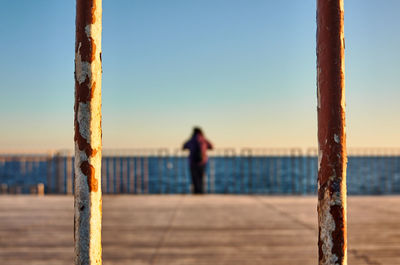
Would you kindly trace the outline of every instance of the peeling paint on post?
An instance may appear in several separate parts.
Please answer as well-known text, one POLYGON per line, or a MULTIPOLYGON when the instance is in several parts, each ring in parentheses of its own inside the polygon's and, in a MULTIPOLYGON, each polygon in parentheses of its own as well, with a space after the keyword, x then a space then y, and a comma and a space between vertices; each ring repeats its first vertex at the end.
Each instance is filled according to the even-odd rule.
POLYGON ((75 144, 75 216, 74 225, 75 259, 75 265, 102 264, 101 231, 102 207, 101 182, 101 159, 102 155, 101 148, 102 144, 101 139, 101 45, 102 19, 102 9, 101 0, 76 0, 76 31, 75 54, 75 116, 74 120, 75 134, 74 138, 75 144))
POLYGON ((344 49, 343 0, 317 0, 317 84, 318 106, 318 139, 319 143, 318 176, 318 212, 319 234, 318 242, 319 252, 319 265, 347 264, 347 249, 346 190, 346 165, 347 161, 346 148, 345 121, 344 64, 344 49))

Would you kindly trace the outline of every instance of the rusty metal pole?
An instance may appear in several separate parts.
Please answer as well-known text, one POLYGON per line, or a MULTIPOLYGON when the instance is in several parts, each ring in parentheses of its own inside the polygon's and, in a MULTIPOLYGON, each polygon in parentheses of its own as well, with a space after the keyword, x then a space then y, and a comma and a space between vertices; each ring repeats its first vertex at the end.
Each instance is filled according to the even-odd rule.
POLYGON ((102 214, 101 169, 102 146, 101 135, 101 76, 102 72, 101 59, 102 6, 102 0, 76 0, 76 31, 75 54, 75 117, 74 121, 75 133, 75 211, 74 230, 75 252, 75 265, 85 265, 102 264, 101 229, 102 214))
POLYGON ((344 28, 343 21, 344 15, 343 0, 317 0, 317 73, 318 117, 319 162, 318 175, 318 212, 319 234, 318 242, 319 252, 319 265, 342 265, 347 264, 347 249, 346 190, 346 162, 347 164, 345 125, 344 44, 344 28))

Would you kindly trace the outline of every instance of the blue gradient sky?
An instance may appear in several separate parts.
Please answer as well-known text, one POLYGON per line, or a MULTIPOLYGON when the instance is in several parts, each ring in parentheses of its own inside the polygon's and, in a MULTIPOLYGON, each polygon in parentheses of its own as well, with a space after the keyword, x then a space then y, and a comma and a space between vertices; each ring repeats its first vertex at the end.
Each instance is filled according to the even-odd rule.
MULTIPOLYGON (((193 125, 201 125, 216 147, 303 147, 316 146, 316 112, 315 39, 316 33, 315 16, 315 0, 272 1, 266 0, 205 0, 197 1, 171 0, 165 1, 103 0, 103 142, 105 148, 166 147, 177 147, 187 138, 193 125)), ((0 0, 0 125, 0 149, 48 149, 73 147, 73 125, 75 1, 31 0, 20 1, 0 0)), ((400 63, 400 15, 400 0, 345 0, 347 128, 349 146, 400 146, 400 63)))

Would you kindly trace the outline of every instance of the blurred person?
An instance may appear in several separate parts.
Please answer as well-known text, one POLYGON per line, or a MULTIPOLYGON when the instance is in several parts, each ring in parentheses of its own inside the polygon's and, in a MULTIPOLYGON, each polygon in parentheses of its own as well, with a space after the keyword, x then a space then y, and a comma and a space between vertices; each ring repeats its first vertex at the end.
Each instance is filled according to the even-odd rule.
POLYGON ((203 179, 208 159, 207 154, 207 149, 213 149, 212 145, 205 137, 202 131, 199 127, 194 127, 193 132, 191 137, 188 141, 183 144, 183 150, 188 149, 190 153, 189 156, 189 163, 192 181, 194 187, 193 194, 204 194, 203 187, 203 179))

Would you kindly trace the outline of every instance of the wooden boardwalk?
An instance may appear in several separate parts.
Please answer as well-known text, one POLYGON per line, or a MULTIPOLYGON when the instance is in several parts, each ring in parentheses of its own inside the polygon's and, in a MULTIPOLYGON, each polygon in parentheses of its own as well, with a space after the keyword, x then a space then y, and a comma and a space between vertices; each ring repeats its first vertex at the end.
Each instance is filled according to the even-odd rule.
MULTIPOLYGON (((197 196, 166 195, 164 196, 105 196, 103 204, 103 264, 161 265, 238 265, 275 264, 280 265, 317 264, 317 230, 316 197, 308 197, 219 196, 215 195, 197 196)), ((0 196, 0 264, 15 265, 42 265, 73 264, 73 198, 65 196, 0 196)), ((349 264, 400 265, 400 197, 349 197, 348 205, 349 264)))

